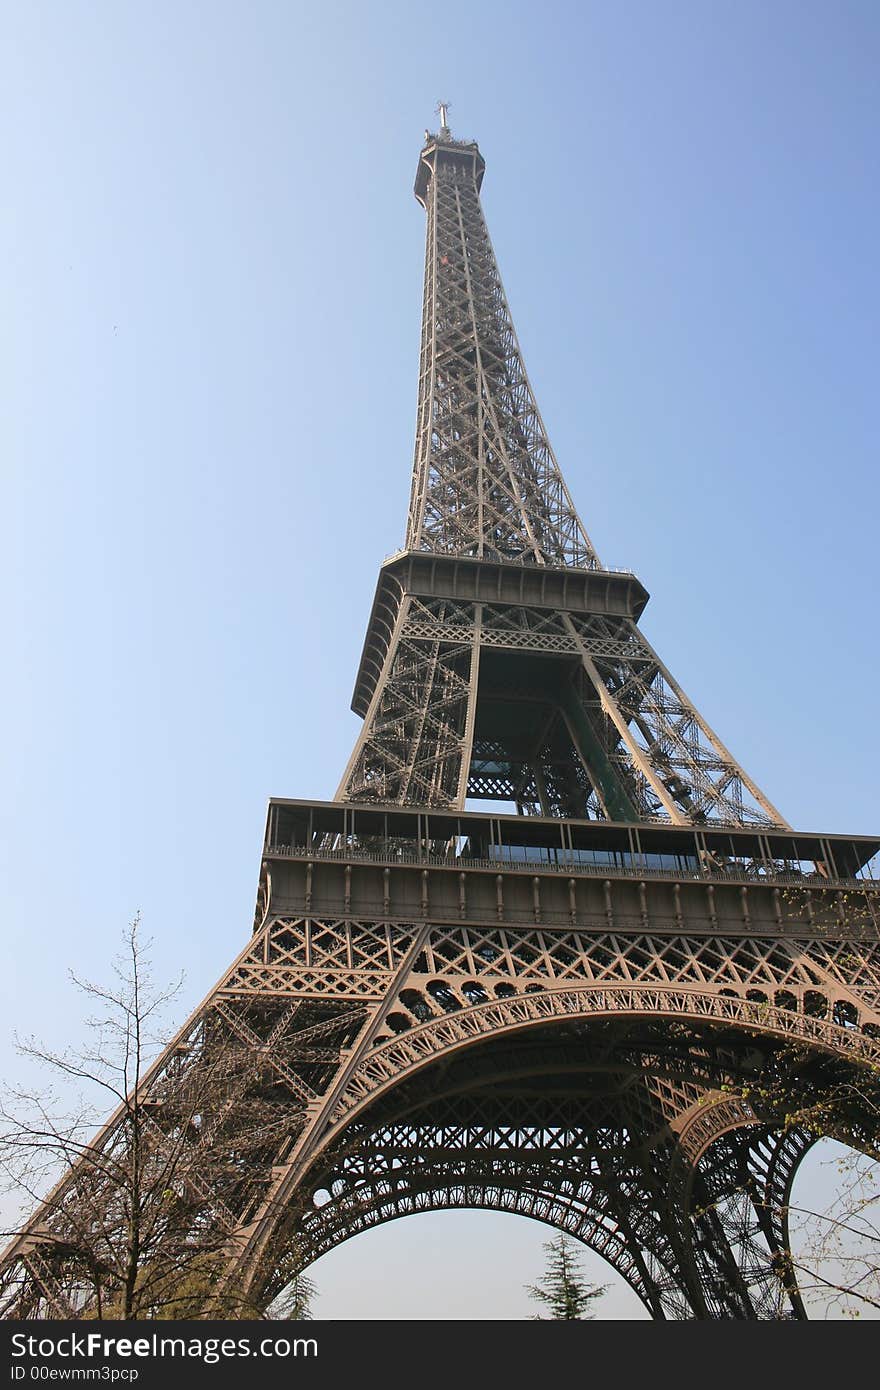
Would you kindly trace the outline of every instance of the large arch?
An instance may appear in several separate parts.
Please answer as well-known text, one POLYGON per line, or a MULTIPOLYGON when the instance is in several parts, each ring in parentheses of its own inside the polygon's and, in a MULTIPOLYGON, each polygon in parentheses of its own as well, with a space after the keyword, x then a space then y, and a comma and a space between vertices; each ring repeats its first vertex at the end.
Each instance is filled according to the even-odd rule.
POLYGON ((681 991, 674 1010, 652 1011, 630 990, 605 990, 601 1008, 595 991, 550 991, 473 1006, 376 1045, 360 1074, 336 1105, 332 1124, 273 1240, 274 1283, 260 1289, 261 1301, 270 1301, 288 1275, 360 1231, 414 1212, 459 1207, 519 1212, 574 1234, 611 1263, 656 1317, 804 1317, 788 1257, 787 1200, 797 1166, 813 1139, 807 1131, 786 1129, 773 1114, 772 1086, 784 1097, 785 1069, 797 1044, 797 1093, 829 1091, 851 1068, 880 1054, 876 1039, 855 1029, 755 1001, 681 991), (757 1103, 744 1097, 764 1090, 771 1096, 757 1103))

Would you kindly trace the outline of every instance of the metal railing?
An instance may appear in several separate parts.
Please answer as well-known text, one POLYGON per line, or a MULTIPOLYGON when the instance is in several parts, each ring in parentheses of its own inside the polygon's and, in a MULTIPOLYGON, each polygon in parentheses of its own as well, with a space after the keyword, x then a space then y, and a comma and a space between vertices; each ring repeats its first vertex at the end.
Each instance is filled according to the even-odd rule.
POLYGON ((350 845, 336 849, 317 847, 273 845, 266 848, 266 856, 337 862, 359 862, 427 868, 488 870, 497 873, 544 873, 605 879, 621 877, 638 881, 644 878, 713 883, 739 882, 760 885, 869 890, 880 889, 880 879, 867 879, 851 877, 825 878, 821 875, 809 876, 790 870, 751 870, 738 865, 710 869, 664 868, 647 865, 626 865, 614 863, 585 863, 565 856, 568 852, 560 848, 557 860, 489 858, 409 852, 394 848, 385 853, 350 845))
MULTIPOLYGON (((451 559, 478 559, 479 557, 464 554, 460 555, 452 551, 436 551, 430 548, 411 550, 404 545, 386 554, 381 563, 385 565, 408 554, 427 556, 435 554, 451 559)), ((583 568, 594 574, 606 573, 630 576, 641 582, 636 572, 630 567, 603 564, 597 561, 594 565, 564 565, 558 567, 564 569, 574 569, 583 568)), ((497 556, 486 557, 490 563, 504 564, 512 566, 543 568, 537 564, 531 552, 523 552, 522 556, 497 556)))

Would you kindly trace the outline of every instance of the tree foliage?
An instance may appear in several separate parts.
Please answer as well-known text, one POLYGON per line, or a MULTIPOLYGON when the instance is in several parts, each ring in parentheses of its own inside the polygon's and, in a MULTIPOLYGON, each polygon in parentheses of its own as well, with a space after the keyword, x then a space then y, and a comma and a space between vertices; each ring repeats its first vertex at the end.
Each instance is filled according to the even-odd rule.
POLYGON ((317 1294, 317 1288, 313 1281, 302 1273, 298 1273, 283 1292, 271 1305, 269 1311, 272 1318, 290 1320, 311 1320, 314 1316, 312 1309, 313 1301, 317 1294))

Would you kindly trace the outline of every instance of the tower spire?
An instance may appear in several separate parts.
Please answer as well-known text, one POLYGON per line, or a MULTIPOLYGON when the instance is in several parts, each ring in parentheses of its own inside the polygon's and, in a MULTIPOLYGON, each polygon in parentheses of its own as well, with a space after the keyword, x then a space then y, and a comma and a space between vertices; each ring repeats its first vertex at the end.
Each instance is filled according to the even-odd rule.
POLYGON ((427 212, 427 226, 417 431, 406 548, 528 564, 600 567, 600 562, 580 520, 557 464, 526 371, 478 195, 486 164, 475 142, 453 140, 446 124, 448 105, 439 103, 442 126, 439 137, 429 136, 420 156, 414 193, 427 212))

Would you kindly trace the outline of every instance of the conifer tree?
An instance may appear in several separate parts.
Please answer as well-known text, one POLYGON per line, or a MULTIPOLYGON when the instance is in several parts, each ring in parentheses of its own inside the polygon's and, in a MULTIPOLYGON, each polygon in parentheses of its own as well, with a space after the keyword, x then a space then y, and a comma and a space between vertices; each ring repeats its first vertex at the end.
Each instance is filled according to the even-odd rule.
MULTIPOLYGON (((588 1284, 584 1277, 578 1254, 570 1237, 563 1232, 542 1246, 547 1256, 546 1270, 540 1284, 525 1286, 531 1298, 543 1304, 549 1310, 545 1317, 550 1320, 586 1320, 595 1317, 589 1306, 605 1292, 605 1287, 588 1284)), ((534 1319, 541 1320, 543 1314, 534 1314, 534 1319)))

